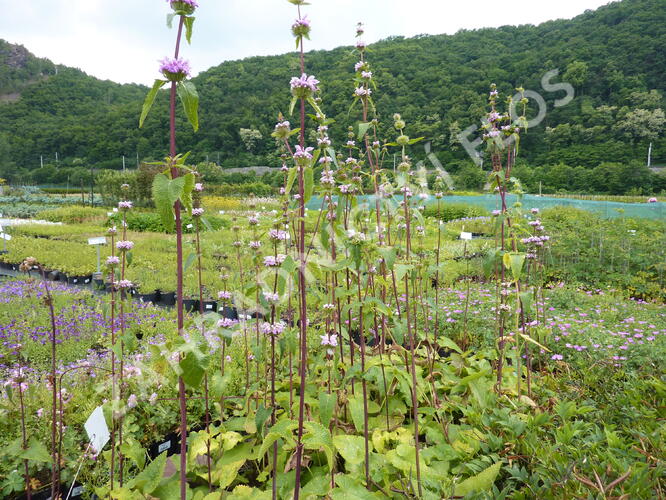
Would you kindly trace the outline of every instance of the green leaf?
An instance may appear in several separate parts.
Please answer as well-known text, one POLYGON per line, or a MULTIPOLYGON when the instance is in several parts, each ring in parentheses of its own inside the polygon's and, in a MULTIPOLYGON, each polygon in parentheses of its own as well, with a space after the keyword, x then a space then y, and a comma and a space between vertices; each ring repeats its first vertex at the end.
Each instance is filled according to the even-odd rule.
POLYGON ((186 354, 179 364, 179 366, 182 371, 182 377, 187 386, 194 388, 199 387, 203 379, 207 365, 207 359, 193 350, 186 354))
POLYGON ((340 455, 351 465, 363 463, 365 456, 365 445, 364 438, 360 436, 346 435, 338 435, 333 438, 333 442, 340 455))
POLYGON ((359 122, 358 131, 358 140, 360 141, 364 138, 367 133, 368 130, 371 125, 371 122, 363 123, 364 122, 360 123, 359 122))
POLYGON ((463 352, 462 351, 458 345, 451 339, 447 337, 443 336, 439 336, 437 339, 437 342, 440 346, 449 348, 450 349, 461 354, 463 352))
POLYGON ((156 79, 153 86, 147 95, 143 105, 142 111, 139 122, 139 128, 142 128, 144 122, 153 104, 155 99, 158 92, 168 81, 156 79))
POLYGON ((35 462, 52 463, 52 458, 45 445, 33 437, 29 442, 29 447, 20 454, 19 458, 24 459, 35 462))
POLYGON ((152 462, 140 473, 131 481, 127 484, 127 488, 140 490, 143 494, 151 494, 159 485, 164 476, 164 472, 166 464, 167 456, 166 452, 160 455, 152 462))
POLYGON ((182 193, 180 197, 181 202, 187 211, 192 212, 192 194, 195 184, 195 177, 193 173, 189 172, 183 176, 185 180, 182 193))
POLYGON ((293 186, 296 177, 297 171, 296 167, 292 167, 289 171, 287 179, 287 182, 285 190, 285 195, 289 195, 293 186))
POLYGON ((273 412, 273 408, 266 408, 262 403, 257 410, 255 417, 255 423, 257 429, 260 433, 263 426, 273 412))
POLYGON ((355 427, 358 432, 364 432, 364 415, 363 400, 360 395, 356 395, 349 397, 349 407, 353 422, 355 427))
POLYGON ((467 479, 456 485, 454 495, 461 497, 473 492, 487 491, 491 489, 498 475, 502 465, 502 463, 498 462, 478 474, 467 479))
POLYGON ((196 258, 196 254, 193 252, 188 255, 188 256, 183 266, 183 271, 185 274, 190 267, 194 262, 196 258))
POLYGON ((172 13, 167 14, 166 19, 166 23, 168 28, 171 29, 173 24, 173 19, 174 19, 176 14, 172 12, 172 13))
POLYGON ((186 181, 184 177, 180 177, 175 179, 171 179, 164 174, 160 173, 155 176, 152 187, 153 200, 157 210, 160 214, 163 223, 168 232, 174 229, 174 205, 176 201, 180 199, 186 181))
POLYGON ((297 428, 299 424, 295 421, 286 419, 279 421, 269 429, 269 431, 261 445, 258 455, 260 457, 264 455, 272 445, 276 441, 281 438, 285 440, 288 443, 294 443, 293 430, 297 428))
POLYGON ((303 438, 304 448, 318 450, 323 448, 325 454, 328 462, 329 470, 333 470, 334 464, 334 447, 332 438, 329 430, 318 422, 309 421, 304 424, 305 428, 308 432, 303 438))
POLYGON ((294 96, 291 101, 290 104, 289 114, 292 115, 297 102, 298 102, 298 98, 294 96))
POLYGON ((336 396, 333 394, 329 394, 322 391, 319 395, 319 417, 320 421, 324 426, 328 427, 334 410, 336 401, 336 396))
POLYGON ((191 45, 191 40, 193 29, 193 25, 195 18, 190 16, 186 16, 183 18, 186 31, 186 38, 187 42, 191 45))
POLYGON ((387 498, 379 493, 369 491, 355 475, 345 475, 340 473, 335 475, 335 482, 338 487, 333 490, 330 495, 332 500, 375 500, 387 498))
POLYGON ((183 105, 183 108, 186 115, 195 132, 198 131, 199 126, 198 117, 198 111, 199 97, 195 85, 190 81, 182 81, 178 83, 177 88, 178 95, 183 105))
POLYGON ((304 169, 304 198, 303 203, 307 203, 311 199, 314 187, 314 172, 313 168, 309 167, 304 169))

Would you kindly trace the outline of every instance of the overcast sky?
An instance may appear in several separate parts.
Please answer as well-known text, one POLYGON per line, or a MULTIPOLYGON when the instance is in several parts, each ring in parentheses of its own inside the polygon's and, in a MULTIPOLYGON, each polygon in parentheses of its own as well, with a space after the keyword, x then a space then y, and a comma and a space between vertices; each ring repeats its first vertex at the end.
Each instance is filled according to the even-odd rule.
MULTIPOLYGON (((37 56, 49 58, 56 63, 77 67, 94 76, 123 83, 132 82, 150 84, 157 76, 158 60, 173 52, 175 30, 166 29, 165 18, 170 10, 165 0, 0 0, 0 38, 23 45, 37 56)), ((553 3, 542 0, 515 0, 509 4, 501 4, 494 0, 467 0, 459 3, 448 0, 311 0, 311 5, 303 8, 313 23, 312 41, 307 43, 307 49, 328 49, 353 43, 356 23, 362 20, 366 25, 365 40, 370 43, 393 35, 404 35, 454 33, 458 30, 521 24, 537 24, 551 19, 570 18, 605 4, 610 0, 559 0, 553 3)), ((268 55, 284 53, 294 49, 294 43, 289 30, 297 9, 285 0, 197 0, 201 6, 197 11, 192 47, 183 47, 182 55, 190 60, 195 74, 221 62, 256 55, 268 55)))

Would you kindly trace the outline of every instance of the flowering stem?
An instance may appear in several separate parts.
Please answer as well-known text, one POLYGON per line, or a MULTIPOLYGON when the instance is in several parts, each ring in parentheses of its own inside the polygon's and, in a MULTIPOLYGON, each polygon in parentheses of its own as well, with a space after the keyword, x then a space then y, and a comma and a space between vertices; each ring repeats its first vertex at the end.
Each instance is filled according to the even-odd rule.
MULTIPOLYGON (((299 397, 299 412, 296 457, 295 482, 294 500, 299 500, 300 492, 303 446, 303 433, 306 380, 307 360, 307 309, 305 275, 306 269, 305 238, 305 211, 304 188, 304 168, 298 165, 299 199, 299 212, 300 222, 298 246, 300 261, 298 287, 299 285, 300 309, 300 359, 299 372, 300 380, 299 397)), ((305 100, 300 98, 300 142, 301 148, 305 148, 305 100)), ((300 37, 300 58, 301 72, 305 73, 303 37, 300 37)), ((300 5, 297 11, 301 19, 300 5)))
MULTIPOLYGON (((184 325, 183 300, 183 256, 182 233, 181 206, 180 201, 177 200, 174 205, 177 254, 176 258, 177 276, 177 320, 178 332, 182 336, 184 325)), ((185 387, 184 379, 180 375, 178 379, 180 415, 180 486, 181 500, 186 500, 187 494, 187 484, 186 480, 187 466, 187 413, 185 387)), ((176 82, 172 81, 170 91, 170 155, 172 159, 176 157, 176 125, 175 121, 176 99, 176 82)), ((181 39, 185 18, 181 14, 179 22, 174 58, 178 58, 181 39)), ((179 177, 179 169, 172 163, 171 170, 172 179, 179 177)))

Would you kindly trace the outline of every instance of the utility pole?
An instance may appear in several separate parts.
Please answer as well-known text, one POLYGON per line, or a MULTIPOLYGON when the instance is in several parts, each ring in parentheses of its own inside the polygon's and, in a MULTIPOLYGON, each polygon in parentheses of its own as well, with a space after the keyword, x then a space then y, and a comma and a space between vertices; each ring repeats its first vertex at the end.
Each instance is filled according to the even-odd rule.
POLYGON ((92 208, 94 205, 94 173, 92 164, 91 163, 90 172, 90 176, 91 174, 90 181, 90 204, 92 208))
POLYGON ((126 169, 125 162, 125 155, 122 155, 122 159, 123 171, 127 170, 126 169))
POLYGON ((40 167, 42 168, 44 167, 43 160, 43 155, 40 155, 40 167))
POLYGON ((59 161, 58 156, 58 152, 55 153, 56 168, 58 168, 58 163, 59 161))

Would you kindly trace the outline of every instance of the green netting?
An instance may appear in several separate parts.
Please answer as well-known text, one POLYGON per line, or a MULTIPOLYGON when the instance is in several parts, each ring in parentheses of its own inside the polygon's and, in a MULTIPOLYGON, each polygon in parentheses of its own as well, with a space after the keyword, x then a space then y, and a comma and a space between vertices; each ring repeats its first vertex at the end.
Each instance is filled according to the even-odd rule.
MULTIPOLYGON (((583 200, 532 195, 524 195, 522 199, 523 207, 528 210, 532 208, 544 209, 559 206, 573 207, 594 212, 605 218, 614 218, 621 217, 636 218, 659 219, 666 218, 666 203, 662 202, 652 203, 629 203, 606 201, 583 200)), ((496 195, 464 196, 453 195, 442 198, 442 203, 461 203, 483 207, 491 211, 499 208, 499 199, 496 195)), ((319 209, 322 205, 321 198, 313 197, 307 205, 309 209, 319 209)), ((519 198, 515 195, 507 195, 507 203, 510 207, 519 198)), ((374 205, 374 196, 361 196, 362 199, 374 205)), ((426 203, 432 203, 436 200, 431 196, 426 203)))

